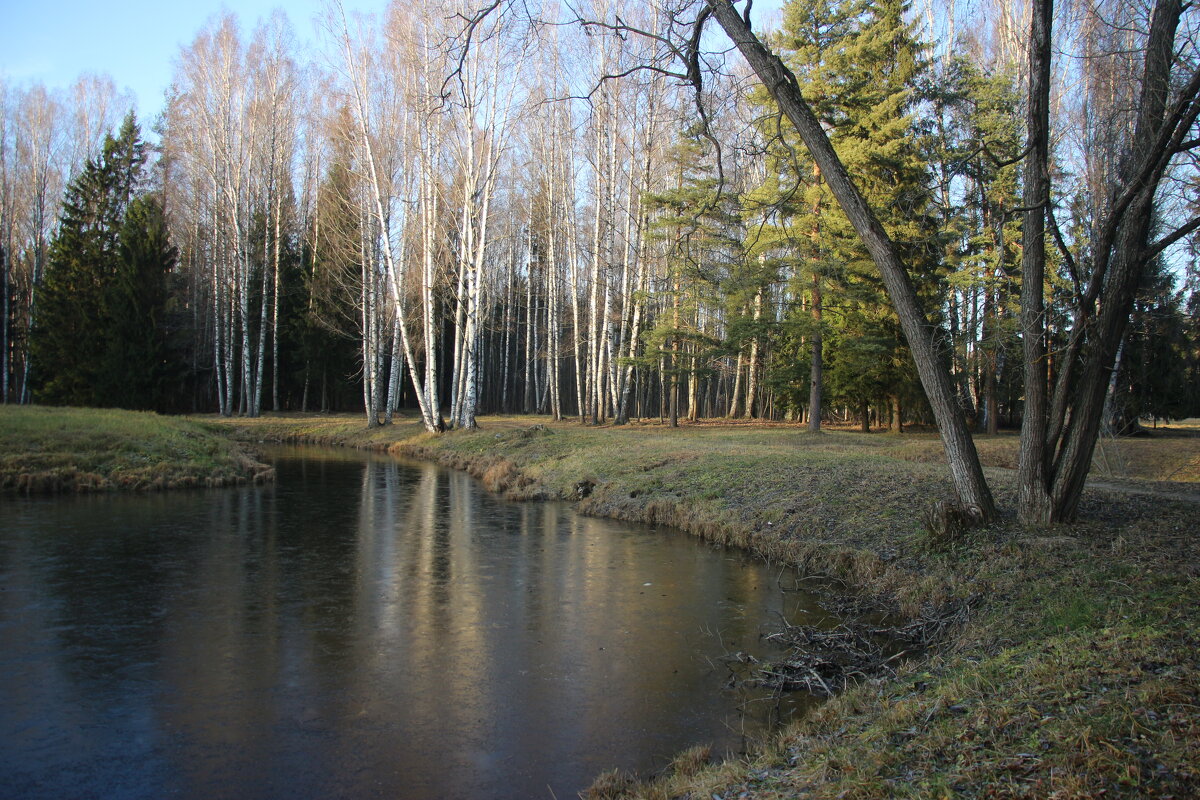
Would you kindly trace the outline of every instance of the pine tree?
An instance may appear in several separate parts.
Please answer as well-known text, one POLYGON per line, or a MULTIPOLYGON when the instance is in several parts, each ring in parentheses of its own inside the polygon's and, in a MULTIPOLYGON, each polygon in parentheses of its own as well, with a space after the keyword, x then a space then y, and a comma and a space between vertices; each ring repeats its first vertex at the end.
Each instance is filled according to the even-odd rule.
POLYGON ((1119 355, 1108 410, 1110 427, 1116 434, 1129 434, 1138 432, 1140 419, 1182 419, 1190 415, 1194 401, 1189 393, 1188 380, 1189 345, 1185 312, 1185 292, 1176 290, 1173 276, 1166 268, 1161 258, 1148 268, 1137 296, 1124 344, 1119 355))
POLYGON ((107 334, 104 292, 117 273, 120 234, 126 209, 138 187, 146 153, 132 114, 127 117, 117 137, 107 137, 98 159, 89 160, 65 193, 59 229, 51 245, 39 307, 39 314, 31 343, 36 401, 53 404, 95 405, 101 402, 96 389, 101 380, 107 334))
MULTIPOLYGON (((926 65, 912 27, 904 19, 908 4, 900 0, 823 2, 819 0, 793 0, 784 9, 784 24, 775 42, 829 134, 836 151, 890 235, 923 294, 937 292, 938 250, 935 221, 929 213, 928 170, 916 145, 911 111, 915 101, 914 88, 926 65)), ((794 293, 807 293, 808 301, 793 310, 792 324, 806 335, 809 352, 796 353, 796 359, 817 365, 810 373, 814 386, 826 374, 835 397, 860 409, 885 398, 893 410, 893 428, 899 428, 901 406, 920 396, 910 358, 875 264, 791 131, 775 124, 771 115, 766 132, 773 140, 773 159, 768 182, 755 193, 754 200, 775 227, 775 248, 791 251, 796 267, 794 293), (829 359, 828 371, 821 369, 821 358, 829 359)), ((820 388, 810 394, 810 405, 820 404, 820 388)))
POLYGON ((178 251, 169 241, 165 215, 156 197, 145 194, 134 199, 129 206, 119 233, 119 248, 114 273, 103 296, 106 322, 102 368, 94 385, 97 405, 111 405, 130 409, 169 410, 183 378, 184 361, 181 346, 168 326, 168 318, 173 302, 170 279, 178 251))
POLYGON ((667 384, 670 424, 676 425, 683 406, 682 390, 688 389, 687 416, 694 420, 699 413, 697 398, 699 381, 711 375, 711 362, 718 354, 720 344, 713 329, 702 321, 700 310, 720 304, 723 293, 732 289, 732 278, 743 272, 746 259, 738 196, 713 176, 708 145, 696 129, 685 131, 673 154, 676 176, 676 187, 645 198, 646 206, 655 215, 649 238, 664 243, 667 249, 667 287, 661 294, 665 305, 643 336, 646 346, 643 356, 645 365, 660 364, 667 384))
POLYGON ((175 262, 175 249, 168 241, 164 214, 157 200, 142 192, 146 154, 134 116, 128 115, 116 137, 107 136, 98 159, 88 161, 65 193, 59 230, 51 244, 37 323, 31 344, 34 366, 35 399, 41 403, 138 408, 164 408, 169 402, 172 384, 179 375, 166 331, 166 317, 170 301, 169 276, 175 262))

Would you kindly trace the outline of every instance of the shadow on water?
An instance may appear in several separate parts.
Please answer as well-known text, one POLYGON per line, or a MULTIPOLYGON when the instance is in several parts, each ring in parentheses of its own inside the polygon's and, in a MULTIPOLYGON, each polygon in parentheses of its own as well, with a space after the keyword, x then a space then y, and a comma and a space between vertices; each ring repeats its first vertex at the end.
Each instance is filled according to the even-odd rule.
POLYGON ((734 753, 769 727, 776 712, 799 713, 809 700, 791 699, 785 706, 727 688, 726 653, 770 654, 759 635, 777 619, 811 623, 825 616, 808 594, 780 589, 797 576, 681 535, 579 516, 563 503, 508 503, 486 493, 469 477, 427 465, 335 451, 295 448, 276 452, 276 486, 141 496, 89 496, 0 502, 0 770, 10 794, 22 797, 570 797, 611 766, 651 773, 681 749, 704 742, 734 753))

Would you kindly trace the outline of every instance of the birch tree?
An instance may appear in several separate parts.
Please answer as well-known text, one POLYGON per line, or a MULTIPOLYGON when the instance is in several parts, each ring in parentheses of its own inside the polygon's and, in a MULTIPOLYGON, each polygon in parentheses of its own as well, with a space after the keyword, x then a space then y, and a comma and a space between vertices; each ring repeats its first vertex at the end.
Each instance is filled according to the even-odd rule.
POLYGON ((13 92, 8 96, 5 146, 5 219, 0 234, 6 238, 4 263, 6 319, 5 381, 8 386, 5 397, 14 397, 20 404, 31 401, 29 342, 31 332, 37 321, 38 291, 44 275, 50 241, 57 226, 57 202, 72 166, 64 154, 65 144, 69 139, 65 112, 60 102, 43 86, 35 85, 26 90, 13 92))
MULTIPOLYGON (((454 165, 460 186, 456 257, 455 262, 458 290, 456 299, 453 390, 451 416, 456 428, 475 428, 479 394, 479 350, 482 339, 482 310, 485 267, 489 266, 491 210, 501 172, 501 165, 511 140, 514 117, 519 112, 517 92, 519 84, 506 70, 521 69, 526 51, 507 29, 504 18, 496 17, 488 25, 475 30, 475 44, 463 51, 453 75, 456 112, 454 165)), ((458 16, 465 15, 465 8, 459 8, 458 16)))
POLYGON ((261 222, 262 238, 259 290, 260 303, 257 339, 254 356, 253 383, 250 389, 251 416, 257 416, 263 408, 263 384, 267 361, 265 350, 266 339, 271 339, 272 407, 279 411, 279 308, 281 279, 280 272, 285 233, 284 210, 285 196, 290 193, 297 134, 297 95, 299 90, 296 64, 290 55, 294 45, 289 23, 279 11, 256 30, 252 47, 254 72, 258 85, 253 112, 262 131, 255 154, 258 194, 256 201, 257 215, 261 222))
POLYGON ((12 180, 14 154, 13 127, 10 104, 10 93, 6 82, 0 78, 0 404, 7 404, 9 399, 12 347, 12 309, 13 289, 12 274, 15 245, 16 188, 12 180))
POLYGON ((235 18, 227 14, 214 20, 181 54, 168 115, 168 129, 165 145, 182 171, 193 176, 199 195, 191 211, 202 216, 193 222, 205 235, 193 243, 206 251, 200 263, 206 271, 214 381, 220 414, 255 413, 249 395, 252 384, 252 367, 250 325, 252 188, 255 143, 257 136, 252 79, 247 68, 247 56, 235 18))

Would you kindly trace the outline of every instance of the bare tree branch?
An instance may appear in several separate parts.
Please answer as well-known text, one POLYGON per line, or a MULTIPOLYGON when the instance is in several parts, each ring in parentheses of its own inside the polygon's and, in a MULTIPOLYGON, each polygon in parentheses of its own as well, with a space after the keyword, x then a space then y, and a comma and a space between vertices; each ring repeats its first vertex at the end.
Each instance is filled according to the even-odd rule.
POLYGON ((1155 258, 1172 245, 1186 237, 1200 228, 1200 216, 1192 219, 1168 235, 1147 247, 1143 252, 1143 259, 1147 262, 1155 258))

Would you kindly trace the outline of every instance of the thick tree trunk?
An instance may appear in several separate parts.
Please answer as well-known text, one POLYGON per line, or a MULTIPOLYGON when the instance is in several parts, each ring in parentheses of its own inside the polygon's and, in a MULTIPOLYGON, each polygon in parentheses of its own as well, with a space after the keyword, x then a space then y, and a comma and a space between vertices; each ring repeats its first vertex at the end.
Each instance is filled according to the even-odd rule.
POLYGON ((713 15, 749 63, 781 109, 796 128, 842 209, 867 248, 882 277, 899 318, 936 420, 947 455, 951 474, 960 503, 981 519, 987 520, 995 517, 995 504, 987 484, 962 411, 956 401, 952 381, 939 356, 936 333, 920 306, 910 278, 893 244, 842 164, 824 130, 804 99, 794 77, 784 64, 761 43, 729 0, 709 0, 713 15))
POLYGON ((1031 12, 1031 32, 1029 44, 1029 90, 1027 118, 1027 152, 1024 165, 1024 207, 1021 307, 1022 344, 1025 363, 1025 400, 1018 461, 1018 514, 1023 523, 1046 525, 1056 520, 1049 490, 1047 449, 1049 404, 1046 357, 1044 293, 1045 269, 1045 204, 1049 196, 1049 99, 1050 91, 1052 0, 1035 0, 1031 12))
POLYGON ((821 283, 819 275, 814 275, 812 294, 812 307, 813 329, 811 344, 810 385, 808 431, 819 434, 821 426, 823 383, 823 372, 822 303, 821 283))
POLYGON ((1175 35, 1184 6, 1179 0, 1158 0, 1154 6, 1146 48, 1136 124, 1119 186, 1097 225, 1087 286, 1077 294, 1075 327, 1061 362, 1054 397, 1050 400, 1043 291, 1044 271, 1043 236, 1044 204, 1049 202, 1049 137, 1048 114, 1052 0, 1036 2, 1031 26, 1029 147, 1024 204, 1031 209, 1026 216, 1022 318, 1026 364, 1026 400, 1018 469, 1019 515, 1023 522, 1042 525, 1075 519, 1103 417, 1105 395, 1116 354, 1128 323, 1136 289, 1148 258, 1146 254, 1157 188, 1175 152, 1200 113, 1194 101, 1200 90, 1200 74, 1194 74, 1181 90, 1177 102, 1169 106, 1175 35))

